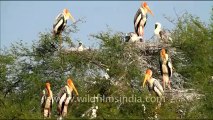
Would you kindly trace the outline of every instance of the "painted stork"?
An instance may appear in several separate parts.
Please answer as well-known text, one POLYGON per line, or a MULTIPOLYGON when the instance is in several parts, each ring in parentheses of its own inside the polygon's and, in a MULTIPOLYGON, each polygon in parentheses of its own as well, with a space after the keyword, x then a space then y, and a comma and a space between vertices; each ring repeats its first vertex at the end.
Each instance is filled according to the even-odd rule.
POLYGON ((165 91, 165 87, 168 86, 169 89, 171 89, 170 80, 171 75, 172 77, 172 64, 170 59, 169 58, 168 54, 167 54, 165 49, 163 47, 162 50, 160 52, 160 59, 159 61, 160 65, 160 69, 163 81, 163 87, 165 91))
POLYGON ((171 41, 172 43, 172 39, 167 31, 166 33, 166 30, 163 30, 160 23, 158 22, 155 23, 155 28, 154 33, 157 38, 158 39, 159 39, 164 42, 167 43, 169 42, 167 41, 171 41))
POLYGON ((50 84, 48 81, 45 86, 45 88, 42 92, 41 105, 43 116, 46 117, 50 118, 51 117, 51 113, 53 102, 53 95, 51 89, 50 84))
POLYGON ((152 15, 154 16, 152 12, 146 2, 143 2, 135 15, 134 20, 134 25, 135 33, 137 33, 137 35, 143 37, 144 33, 144 28, 146 24, 147 18, 147 14, 148 12, 152 15))
POLYGON ((72 97, 72 92, 74 91, 78 97, 78 92, 73 83, 71 79, 69 78, 67 81, 67 85, 61 89, 57 96, 58 97, 57 100, 57 105, 58 103, 57 107, 58 113, 60 118, 67 116, 67 111, 68 105, 72 97))
POLYGON ((148 88, 150 92, 153 91, 155 92, 157 96, 161 97, 164 93, 164 91, 158 80, 154 78, 152 78, 152 72, 149 68, 148 70, 147 68, 145 76, 143 83, 143 89, 146 83, 147 80, 148 84, 148 88))
POLYGON ((66 27, 67 21, 69 18, 73 21, 71 22, 75 22, 75 20, 71 14, 68 9, 64 9, 62 13, 61 13, 57 16, 53 25, 53 29, 54 35, 60 35, 61 33, 64 29, 66 27))

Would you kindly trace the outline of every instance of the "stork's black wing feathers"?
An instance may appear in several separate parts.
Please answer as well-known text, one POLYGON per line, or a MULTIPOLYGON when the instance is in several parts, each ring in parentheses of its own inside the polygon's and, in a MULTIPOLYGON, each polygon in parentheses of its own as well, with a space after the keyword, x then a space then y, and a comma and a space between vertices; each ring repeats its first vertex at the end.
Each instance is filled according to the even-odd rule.
POLYGON ((61 12, 57 17, 53 25, 53 28, 56 26, 61 19, 61 18, 65 17, 64 16, 61 12))
MULTIPOLYGON (((146 24, 147 20, 145 21, 144 26, 145 28, 146 24)), ((148 19, 148 15, 146 15, 146 19, 147 19, 148 19)), ((143 20, 144 15, 142 18, 143 20)))
POLYGON ((63 13, 59 14, 55 21, 53 25, 53 30, 55 28, 57 24, 60 24, 58 23, 62 20, 63 21, 61 25, 59 27, 57 31, 58 32, 54 34, 60 34, 61 32, 62 31, 63 31, 67 23, 67 21, 65 19, 63 14, 61 14, 63 13))
POLYGON ((140 25, 140 23, 143 18, 143 14, 140 8, 139 8, 135 15, 134 20, 134 24, 135 34, 136 32, 138 36, 138 33, 137 32, 140 25), (136 23, 137 20, 140 15, 141 15, 141 16, 140 20, 136 23), (137 26, 135 28, 135 23, 137 26))
MULTIPOLYGON (((139 9, 141 8, 139 8, 134 17, 134 25, 136 21, 140 14, 141 15, 142 15, 142 11, 139 9)), ((138 24, 138 23, 137 22, 137 24, 138 24)))
POLYGON ((146 26, 146 22, 145 20, 144 27, 146 26))

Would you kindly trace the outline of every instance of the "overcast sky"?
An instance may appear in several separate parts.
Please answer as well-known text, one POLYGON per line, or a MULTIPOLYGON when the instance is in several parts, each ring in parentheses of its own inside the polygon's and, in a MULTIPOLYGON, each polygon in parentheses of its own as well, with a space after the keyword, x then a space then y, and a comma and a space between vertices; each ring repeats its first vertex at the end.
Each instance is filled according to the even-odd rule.
MULTIPOLYGON (((139 7, 140 7, 141 1, 68 1, 28 1, 0 1, 1 5, 1 47, 9 47, 11 43, 16 42, 22 40, 30 45, 34 40, 38 40, 39 32, 42 32, 51 30, 55 18, 64 8, 68 8, 71 12, 75 19, 85 18, 86 23, 79 24, 80 31, 76 34, 71 37, 74 39, 80 39, 86 46, 90 46, 98 41, 89 40, 89 35, 97 33, 101 31, 106 31, 107 25, 115 31, 128 32, 134 31, 133 24, 134 15, 139 7)), ((175 18, 174 8, 178 14, 182 14, 185 10, 197 16, 204 22, 208 22, 210 17, 211 9, 213 6, 213 1, 161 1, 148 1, 147 3, 153 12, 155 17, 150 16, 149 14, 147 24, 145 28, 145 39, 149 39, 153 34, 154 26, 155 22, 160 22, 164 28, 170 29, 174 26, 163 17, 164 13, 167 16, 175 18)), ((73 24, 70 20, 67 24, 73 24)))

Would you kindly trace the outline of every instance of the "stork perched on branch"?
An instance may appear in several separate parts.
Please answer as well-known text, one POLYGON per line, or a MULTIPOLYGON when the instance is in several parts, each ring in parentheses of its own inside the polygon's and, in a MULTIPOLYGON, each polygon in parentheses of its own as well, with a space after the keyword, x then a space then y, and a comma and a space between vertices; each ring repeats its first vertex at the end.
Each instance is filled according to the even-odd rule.
POLYGON ((68 18, 69 20, 70 18, 72 22, 75 22, 75 20, 71 14, 68 9, 64 9, 62 13, 61 13, 57 16, 53 25, 53 29, 54 35, 60 35, 62 31, 63 31, 66 26, 68 18))
POLYGON ((143 37, 144 33, 144 28, 146 24, 147 18, 147 14, 148 12, 152 15, 154 16, 151 10, 147 4, 146 2, 143 2, 135 15, 134 20, 134 25, 135 33, 137 33, 137 35, 143 37))
POLYGON ((71 14, 68 9, 64 9, 62 13, 61 13, 57 16, 53 25, 53 32, 54 36, 59 36, 60 40, 59 47, 60 45, 60 49, 61 49, 62 39, 60 38, 61 36, 62 31, 63 31, 66 26, 68 18, 69 19, 71 19, 73 23, 74 21, 75 23, 75 20, 71 14))
POLYGON ((160 69, 163 80, 163 87, 165 91, 165 87, 168 86, 169 89, 171 89, 170 80, 171 75, 172 77, 172 67, 171 60, 169 58, 168 54, 167 54, 165 49, 163 47, 160 53, 160 62, 159 60, 160 64, 160 69))

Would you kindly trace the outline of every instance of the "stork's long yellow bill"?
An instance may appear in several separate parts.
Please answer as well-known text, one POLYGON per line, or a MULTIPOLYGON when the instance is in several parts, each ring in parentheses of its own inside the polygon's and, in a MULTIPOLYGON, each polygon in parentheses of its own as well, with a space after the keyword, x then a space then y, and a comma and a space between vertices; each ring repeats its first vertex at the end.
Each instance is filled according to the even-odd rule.
POLYGON ((73 16, 72 16, 70 12, 68 14, 70 19, 71 19, 72 22, 75 22, 75 20, 73 16))
POLYGON ((72 82, 71 86, 75 92, 77 96, 79 95, 78 92, 73 83, 72 82))
POLYGON ((146 8, 147 10, 153 17, 154 15, 151 10, 147 5, 146 8))
POLYGON ((145 77, 143 83, 143 89, 148 78, 148 74, 145 74, 145 77))

